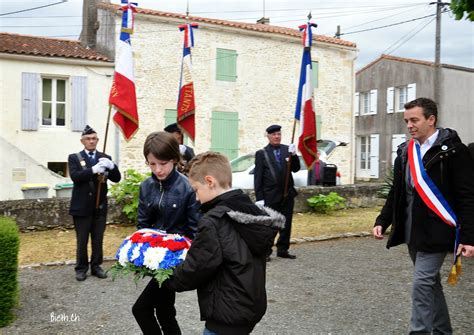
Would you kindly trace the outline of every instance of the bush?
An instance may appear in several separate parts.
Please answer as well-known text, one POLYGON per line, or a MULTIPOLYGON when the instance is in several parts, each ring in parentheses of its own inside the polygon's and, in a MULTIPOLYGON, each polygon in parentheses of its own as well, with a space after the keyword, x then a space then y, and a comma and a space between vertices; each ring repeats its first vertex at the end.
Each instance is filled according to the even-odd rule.
POLYGON ((389 192, 393 184, 394 174, 394 173, 393 169, 389 169, 391 170, 388 170, 387 174, 384 179, 384 182, 380 188, 377 192, 377 196, 380 198, 385 199, 389 198, 388 197, 389 192))
POLYGON ((126 172, 126 178, 120 182, 112 186, 110 190, 111 194, 119 203, 123 205, 122 211, 127 217, 131 221, 135 223, 137 222, 137 213, 139 198, 139 193, 140 183, 150 176, 150 174, 142 174, 132 169, 128 169, 126 172))
POLYGON ((8 218, 0 217, 0 327, 4 327, 14 320, 13 307, 18 303, 18 282, 17 278, 18 274, 19 232, 16 223, 14 220, 8 218))
POLYGON ((331 192, 327 195, 316 195, 309 198, 307 200, 308 205, 316 212, 319 213, 327 214, 339 208, 344 207, 345 203, 345 198, 341 197, 335 192, 331 192))

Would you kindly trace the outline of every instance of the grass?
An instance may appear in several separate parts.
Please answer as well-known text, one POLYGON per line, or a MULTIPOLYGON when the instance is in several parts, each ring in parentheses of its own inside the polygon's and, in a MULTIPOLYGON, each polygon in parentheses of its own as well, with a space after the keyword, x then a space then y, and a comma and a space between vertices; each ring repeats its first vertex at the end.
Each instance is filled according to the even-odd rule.
MULTIPOLYGON (((293 220, 292 237, 312 237, 350 232, 354 233, 371 231, 374 221, 381 208, 358 208, 354 209, 340 210, 328 215, 309 213, 299 213, 295 214, 293 220)), ((65 230, 53 229, 55 230, 20 233, 20 243, 19 264, 22 265, 45 262, 71 260, 75 260, 76 242, 74 230, 65 230)), ((135 231, 135 226, 112 225, 108 225, 106 229, 104 240, 104 256, 114 256, 123 239, 135 231)))

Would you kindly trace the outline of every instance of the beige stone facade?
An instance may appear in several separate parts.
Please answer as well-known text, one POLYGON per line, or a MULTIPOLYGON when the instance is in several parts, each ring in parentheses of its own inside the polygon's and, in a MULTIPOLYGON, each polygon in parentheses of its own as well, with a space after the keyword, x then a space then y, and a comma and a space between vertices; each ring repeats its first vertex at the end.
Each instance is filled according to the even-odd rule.
MULTIPOLYGON (((265 128, 274 123, 283 125, 283 143, 290 143, 303 48, 300 37, 268 32, 257 32, 227 25, 199 22, 199 28, 195 32, 195 46, 192 50, 193 73, 196 101, 196 141, 192 145, 197 153, 208 150, 211 144, 211 115, 213 111, 237 112, 239 116, 239 155, 251 153, 266 145, 265 128), (216 48, 237 50, 237 81, 229 82, 216 80, 216 48)), ((156 15, 138 14, 135 19, 135 34, 131 37, 134 53, 136 84, 140 122, 140 129, 131 141, 121 143, 121 165, 123 169, 132 168, 146 171, 142 154, 142 146, 145 138, 150 132, 163 129, 165 122, 165 109, 175 109, 179 82, 183 36, 177 28, 184 20, 156 15)), ((338 148, 330 158, 331 162, 337 165, 344 183, 353 183, 353 107, 355 46, 336 45, 332 43, 314 42, 312 50, 312 59, 319 62, 319 87, 315 89, 315 109, 317 114, 322 116, 322 138, 350 142, 349 146, 338 148)), ((120 17, 116 16, 116 24, 120 25, 120 17)))

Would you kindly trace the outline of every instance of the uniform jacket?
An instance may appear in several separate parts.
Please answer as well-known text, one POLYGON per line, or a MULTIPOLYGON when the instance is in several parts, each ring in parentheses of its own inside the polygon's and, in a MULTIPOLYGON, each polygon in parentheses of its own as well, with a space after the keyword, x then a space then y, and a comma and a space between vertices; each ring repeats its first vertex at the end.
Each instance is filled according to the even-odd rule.
POLYGON ((186 177, 174 169, 165 181, 160 181, 153 175, 141 183, 140 187, 138 211, 138 229, 147 228, 153 228, 163 230, 169 233, 181 234, 193 239, 197 228, 197 223, 200 217, 198 210, 199 204, 196 200, 196 196, 186 177))
MULTIPOLYGON (((69 214, 73 216, 90 216, 96 214, 100 214, 105 215, 107 212, 107 183, 103 183, 100 192, 99 213, 96 213, 96 197, 98 185, 98 175, 92 173, 92 165, 88 156, 84 150, 80 152, 82 160, 78 159, 77 154, 70 154, 68 158, 69 174, 74 184, 72 194, 70 205, 69 214), (85 170, 83 167, 81 164, 85 164, 85 170)), ((121 178, 121 174, 116 164, 113 170, 108 171, 107 179, 115 182, 119 182, 121 178)), ((96 150, 96 161, 104 157, 111 160, 110 156, 96 150)))
MULTIPOLYGON (((454 130, 440 128, 438 136, 433 145, 426 153, 423 158, 423 164, 428 174, 444 196, 455 213, 461 228, 460 243, 474 245, 474 171, 471 167, 473 163, 466 146, 462 142, 454 130)), ((384 231, 392 224, 387 249, 405 242, 406 198, 406 168, 408 160, 408 143, 403 143, 398 147, 397 156, 394 166, 394 180, 386 202, 380 214, 377 218, 375 225, 381 225, 384 231)), ((418 251, 431 252, 437 252, 452 251, 454 247, 455 229, 445 223, 433 212, 427 207, 414 188, 414 199, 412 215, 413 219, 410 245, 414 246, 418 251)))
MULTIPOLYGON (((280 149, 282 164, 281 168, 279 168, 273 150, 273 148, 269 143, 266 147, 256 152, 255 159, 254 182, 254 187, 257 201, 264 200, 266 205, 270 205, 280 203, 283 199, 286 176, 287 168, 286 158, 291 157, 291 161, 290 168, 292 172, 296 172, 300 170, 300 164, 298 156, 289 154, 287 145, 280 145, 280 149), (276 178, 274 178, 270 168, 270 164, 272 165, 275 172, 276 178), (265 158, 264 149, 267 153, 270 163, 265 158)), ((294 198, 297 194, 294 185, 292 174, 290 172, 288 197, 294 198)))
POLYGON ((284 216, 268 208, 258 207, 240 190, 233 190, 222 194, 200 208, 206 213, 199 222, 197 236, 191 245, 184 262, 175 269, 172 277, 164 283, 169 288, 180 291, 197 289, 201 320, 206 320, 206 328, 221 334, 249 334, 266 312, 267 303, 265 286, 266 278, 266 256, 271 248, 278 229, 284 225, 284 216))

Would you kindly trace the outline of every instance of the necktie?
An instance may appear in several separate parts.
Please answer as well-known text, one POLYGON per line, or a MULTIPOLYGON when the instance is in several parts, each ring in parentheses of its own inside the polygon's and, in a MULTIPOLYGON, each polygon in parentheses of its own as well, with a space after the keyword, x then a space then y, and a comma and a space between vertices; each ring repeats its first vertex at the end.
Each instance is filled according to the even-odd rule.
POLYGON ((92 152, 90 152, 88 153, 90 161, 92 165, 95 165, 96 161, 94 157, 94 153, 92 152))
POLYGON ((280 149, 275 149, 274 152, 275 158, 278 164, 278 167, 281 168, 281 154, 280 149))

